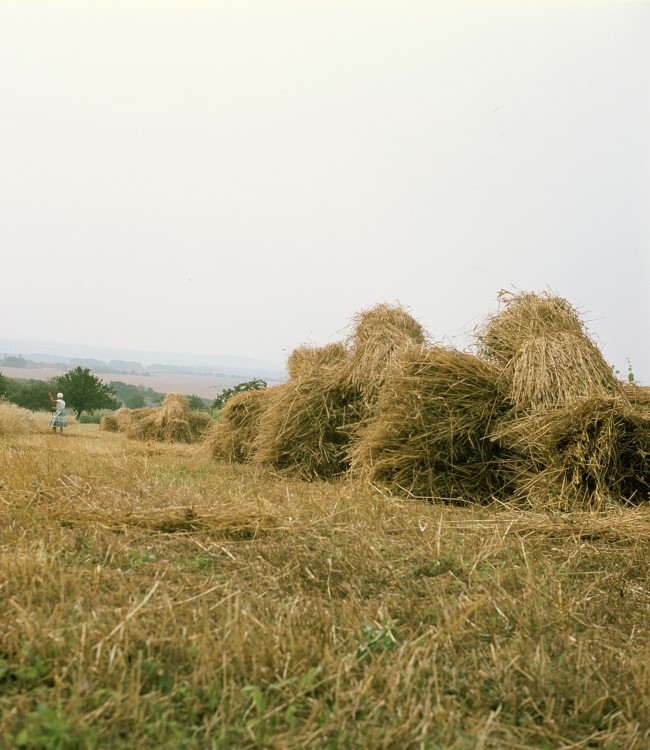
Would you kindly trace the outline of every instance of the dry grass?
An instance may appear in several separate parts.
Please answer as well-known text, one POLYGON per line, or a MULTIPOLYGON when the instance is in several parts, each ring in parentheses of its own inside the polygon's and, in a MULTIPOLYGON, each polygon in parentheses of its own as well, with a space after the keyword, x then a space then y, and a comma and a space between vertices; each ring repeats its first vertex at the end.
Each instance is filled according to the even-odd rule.
POLYGON ((319 748, 501 750, 601 748, 643 750, 650 744, 650 637, 647 626, 650 599, 646 586, 650 531, 650 510, 607 506, 600 512, 530 513, 503 506, 461 508, 387 498, 353 482, 303 483, 265 475, 258 468, 211 462, 197 445, 131 442, 124 435, 77 424, 62 440, 39 432, 0 438, 0 744, 7 747, 59 749, 126 748, 269 748, 286 750, 319 748))
POLYGON ((34 412, 21 408, 12 403, 0 397, 0 436, 18 435, 36 431, 38 427, 34 412))

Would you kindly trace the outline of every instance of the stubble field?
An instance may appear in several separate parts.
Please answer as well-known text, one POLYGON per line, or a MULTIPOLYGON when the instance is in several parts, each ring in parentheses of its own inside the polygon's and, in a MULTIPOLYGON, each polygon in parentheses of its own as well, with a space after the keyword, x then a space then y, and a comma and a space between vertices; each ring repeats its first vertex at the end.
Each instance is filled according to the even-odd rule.
POLYGON ((648 586, 650 511, 615 506, 598 513, 531 513, 504 505, 460 507, 388 497, 351 481, 305 483, 283 479, 253 467, 213 462, 201 446, 131 442, 121 433, 100 432, 95 425, 73 424, 63 436, 49 434, 43 421, 33 433, 0 436, 0 743, 7 748, 430 748, 621 748, 639 750, 650 747, 650 593, 648 586))

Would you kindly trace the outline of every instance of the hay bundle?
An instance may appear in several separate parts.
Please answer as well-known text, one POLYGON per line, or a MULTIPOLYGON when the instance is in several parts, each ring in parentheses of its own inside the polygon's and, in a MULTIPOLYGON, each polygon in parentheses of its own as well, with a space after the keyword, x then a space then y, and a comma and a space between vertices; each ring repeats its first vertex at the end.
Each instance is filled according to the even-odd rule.
POLYGON ((267 408, 271 395, 279 386, 275 386, 271 388, 244 391, 229 398, 219 413, 218 420, 206 437, 206 443, 209 453, 213 459, 244 463, 251 460, 258 431, 261 417, 267 408))
POLYGON ((118 419, 118 424, 123 424, 123 428, 128 438, 139 439, 148 439, 141 434, 148 424, 149 425, 156 412, 156 408, 150 407, 142 407, 144 408, 129 409, 128 419, 124 418, 123 423, 118 419))
POLYGON ((347 450, 352 427, 359 420, 359 407, 357 395, 340 379, 340 371, 323 369, 277 387, 260 422, 254 462, 268 465, 284 473, 307 480, 332 478, 343 474, 347 469, 347 450))
POLYGON ((650 386, 641 386, 631 383, 623 382, 622 387, 623 395, 636 410, 650 418, 650 386))
POLYGON ((102 417, 100 421, 100 430, 112 432, 126 432, 133 410, 125 407, 124 406, 111 414, 107 414, 102 417))
POLYGON ((294 349, 287 359, 287 369, 290 379, 296 380, 302 377, 307 377, 320 370, 336 368, 347 360, 348 353, 344 343, 337 342, 321 347, 309 346, 305 345, 294 349))
POLYGON ((597 507, 610 500, 637 503, 650 499, 650 416, 631 405, 628 399, 620 396, 590 396, 573 400, 553 409, 526 415, 517 420, 509 420, 502 423, 494 435, 500 444, 509 448, 516 455, 509 469, 514 478, 516 498, 536 507, 552 504, 568 508, 597 507))
POLYGON ((423 498, 463 499, 467 501, 484 501, 502 492, 504 483, 500 472, 499 449, 489 438, 494 423, 507 407, 502 389, 502 372, 500 367, 472 355, 451 349, 412 347, 403 351, 387 378, 372 415, 350 450, 352 472, 392 491, 423 498))
POLYGON ((190 411, 188 417, 191 431, 199 438, 204 438, 209 432, 214 423, 214 419, 207 412, 199 411, 190 411))
POLYGON ((163 442, 174 442, 193 443, 198 441, 202 436, 202 432, 197 432, 190 423, 190 416, 189 403, 187 397, 178 393, 168 393, 165 397, 160 408, 132 410, 127 429, 127 437, 142 440, 151 440, 163 442))
POLYGON ((512 293, 502 292, 499 297, 500 309, 490 317, 477 333, 480 354, 502 365, 507 365, 523 344, 532 338, 554 334, 565 333, 581 336, 585 334, 585 328, 576 310, 565 299, 545 293, 512 293))
POLYGON ((348 340, 350 355, 347 365, 345 378, 352 389, 360 393, 367 408, 370 409, 377 399, 390 367, 404 349, 410 346, 427 344, 429 337, 422 325, 411 316, 406 309, 398 305, 379 304, 372 308, 359 313, 351 320, 352 332, 348 340))
POLYGON ((528 411, 542 407, 550 407, 583 396, 612 396, 621 393, 621 386, 598 348, 586 334, 565 331, 533 336, 521 342, 506 366, 506 374, 510 382, 510 399, 515 409, 528 411))
POLYGON ((115 433, 120 431, 118 421, 114 414, 106 414, 100 419, 99 429, 104 431, 113 432, 115 433))

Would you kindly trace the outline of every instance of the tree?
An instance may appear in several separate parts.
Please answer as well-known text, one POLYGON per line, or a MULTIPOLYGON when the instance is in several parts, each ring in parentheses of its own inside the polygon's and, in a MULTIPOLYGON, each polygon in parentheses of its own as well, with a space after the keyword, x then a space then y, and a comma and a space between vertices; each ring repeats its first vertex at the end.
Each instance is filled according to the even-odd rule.
POLYGON ((0 372, 0 397, 6 396, 9 390, 9 379, 0 372))
POLYGON ((188 401, 189 407, 191 411, 206 411, 208 407, 204 399, 196 395, 188 395, 188 401))
POLYGON ((229 398, 239 393, 250 390, 260 390, 267 387, 267 382, 259 378, 236 385, 232 388, 226 389, 223 390, 212 403, 211 408, 214 412, 220 410, 225 404, 229 398))
POLYGON ((18 381, 12 381, 11 385, 15 385, 15 388, 10 388, 8 395, 8 399, 20 407, 34 411, 51 411, 51 403, 48 394, 52 392, 56 393, 59 383, 57 377, 49 380, 38 380, 25 383, 18 381))
POLYGON ((135 409, 142 408, 146 407, 146 402, 144 396, 140 393, 135 393, 128 397, 125 402, 125 406, 130 409, 135 409))
POLYGON ((77 420, 83 411, 91 412, 99 408, 116 409, 121 405, 116 399, 113 389, 91 373, 88 368, 78 367, 58 378, 58 387, 63 392, 65 401, 76 413, 77 420))

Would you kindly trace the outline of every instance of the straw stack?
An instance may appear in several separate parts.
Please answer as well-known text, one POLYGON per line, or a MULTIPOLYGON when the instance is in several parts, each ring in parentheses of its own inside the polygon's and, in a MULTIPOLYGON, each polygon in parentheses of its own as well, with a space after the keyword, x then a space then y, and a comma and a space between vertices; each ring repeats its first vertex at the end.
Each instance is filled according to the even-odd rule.
POLYGON ((277 387, 260 422, 254 459, 256 463, 273 467, 277 471, 303 479, 329 479, 344 474, 347 469, 347 448, 350 438, 351 426, 359 420, 358 398, 354 391, 338 377, 341 371, 324 369, 312 371, 310 376, 303 375, 297 380, 291 380, 277 387))
POLYGON ((100 421, 100 430, 112 432, 126 432, 131 416, 133 410, 123 407, 113 413, 104 415, 100 421))
POLYGON ((402 351, 386 379, 373 413, 350 452, 353 473, 396 493, 405 493, 414 497, 484 502, 502 493, 505 483, 500 473, 499 448, 489 437, 494 424, 506 407, 501 367, 469 354, 441 347, 431 348, 413 346, 402 351))
POLYGON ((242 463, 248 462, 252 457, 262 415, 266 409, 274 391, 281 386, 275 386, 271 388, 244 391, 229 398, 219 413, 218 420, 206 438, 206 445, 209 453, 213 459, 242 463))
POLYGON ((601 507, 608 502, 640 503, 650 499, 650 414, 644 413, 623 396, 595 396, 576 398, 558 407, 502 423, 496 431, 500 444, 509 447, 517 457, 510 465, 517 500, 535 508, 550 506, 568 509, 601 507))
POLYGON ((412 317, 406 309, 399 305, 379 304, 354 316, 351 322, 352 331, 348 338, 348 348, 350 353, 344 378, 351 389, 360 394, 367 411, 371 411, 373 405, 379 396, 387 374, 392 364, 407 347, 415 345, 420 346, 428 343, 429 337, 422 325, 412 317))
POLYGON ((336 368, 344 364, 349 356, 344 343, 336 342, 321 347, 305 345, 298 347, 292 351, 287 360, 286 368, 291 380, 299 380, 323 369, 331 369, 336 368))
POLYGON ((192 417, 187 397, 178 393, 168 393, 165 397, 160 408, 132 410, 127 427, 127 436, 134 439, 167 442, 195 443, 202 439, 209 425, 209 419, 192 417))
POLYGON ((484 355, 503 366, 511 410, 495 428, 493 438, 509 455, 504 467, 510 475, 516 499, 534 507, 551 505, 566 507, 600 506, 607 498, 637 502, 648 491, 644 482, 631 479, 630 471, 635 475, 645 467, 645 457, 650 449, 647 443, 647 426, 640 408, 631 403, 627 388, 615 376, 575 310, 566 300, 546 294, 523 293, 503 297, 503 310, 490 318, 479 334, 479 346, 484 355))

